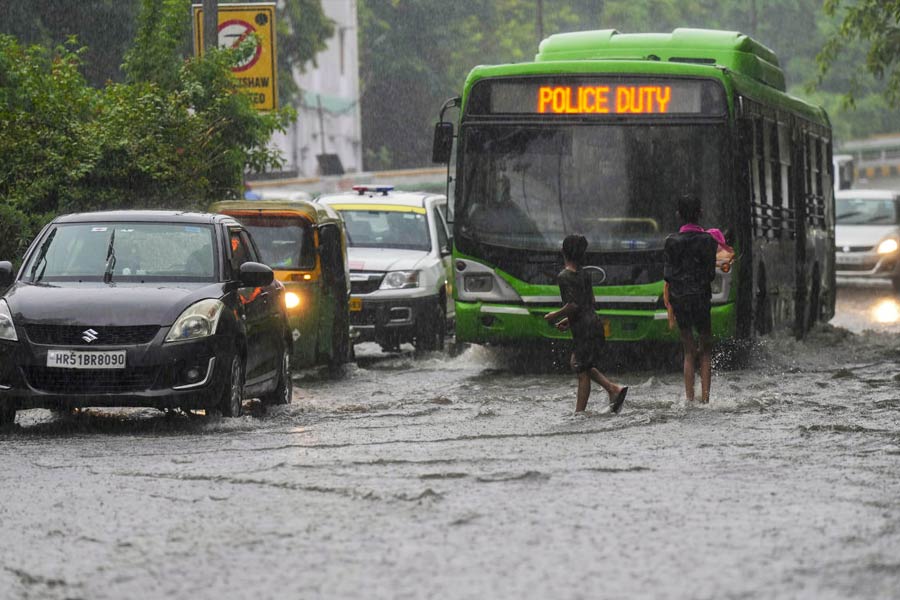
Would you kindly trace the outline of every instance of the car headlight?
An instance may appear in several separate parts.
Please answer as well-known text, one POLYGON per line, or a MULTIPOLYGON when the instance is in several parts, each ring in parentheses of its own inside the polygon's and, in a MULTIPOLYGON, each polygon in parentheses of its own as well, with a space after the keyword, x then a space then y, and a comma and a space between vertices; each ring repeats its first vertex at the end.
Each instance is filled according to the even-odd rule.
POLYGON ((889 238, 884 240, 878 245, 877 250, 877 254, 888 254, 896 252, 900 246, 897 240, 892 238, 889 238))
POLYGON ((301 299, 299 295, 293 292, 286 292, 284 296, 285 307, 288 309, 293 309, 298 307, 301 303, 301 299))
POLYGON ((419 275, 418 271, 396 271, 392 272, 388 272, 380 285, 380 289, 388 289, 390 290, 414 288, 418 286, 419 275))
POLYGON ((0 340, 14 341, 18 341, 18 340, 11 313, 5 300, 0 300, 0 340))
POLYGON ((192 340, 207 337, 215 333, 219 320, 225 305, 217 299, 206 299, 193 304, 182 313, 172 326, 165 339, 166 342, 172 342, 192 340))

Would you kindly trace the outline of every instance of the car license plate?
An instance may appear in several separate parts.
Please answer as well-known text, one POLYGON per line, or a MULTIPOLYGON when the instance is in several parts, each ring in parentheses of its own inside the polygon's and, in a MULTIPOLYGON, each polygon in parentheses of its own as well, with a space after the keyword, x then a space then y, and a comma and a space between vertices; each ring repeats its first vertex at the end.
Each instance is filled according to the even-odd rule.
POLYGON ((350 298, 349 303, 349 308, 350 312, 360 312, 362 309, 362 305, 363 303, 361 298, 350 298))
POLYGON ((123 369, 126 365, 126 350, 108 351, 92 351, 48 350, 47 357, 47 367, 52 368, 85 369, 123 369))
POLYGON ((838 254, 836 258, 837 265, 838 264, 855 265, 859 265, 864 263, 866 259, 865 255, 843 254, 838 254))

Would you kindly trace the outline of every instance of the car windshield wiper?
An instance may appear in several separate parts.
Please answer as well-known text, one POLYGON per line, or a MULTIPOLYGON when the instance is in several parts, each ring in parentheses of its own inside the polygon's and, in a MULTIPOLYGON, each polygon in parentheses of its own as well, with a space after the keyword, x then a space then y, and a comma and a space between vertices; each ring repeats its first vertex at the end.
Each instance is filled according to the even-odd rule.
POLYGON ((49 234, 46 240, 42 245, 30 272, 30 278, 33 283, 40 281, 44 274, 46 267, 46 255, 53 240, 58 230, 56 227, 49 234), (43 262, 43 267, 37 277, 35 277, 38 269, 43 262))
POLYGON ((111 283, 116 262, 116 258, 114 248, 115 233, 116 231, 114 226, 109 243, 107 257, 106 267, 103 278, 104 283, 111 283))

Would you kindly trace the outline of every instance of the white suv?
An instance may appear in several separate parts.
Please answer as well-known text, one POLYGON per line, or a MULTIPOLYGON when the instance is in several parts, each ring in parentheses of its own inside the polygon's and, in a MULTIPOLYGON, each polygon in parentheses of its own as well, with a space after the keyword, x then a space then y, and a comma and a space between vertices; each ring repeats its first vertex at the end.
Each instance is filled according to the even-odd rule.
POLYGON ((316 201, 329 205, 340 213, 345 222, 348 240, 348 258, 351 282, 350 321, 356 341, 376 341, 387 351, 397 350, 402 342, 412 342, 418 350, 437 350, 442 348, 448 320, 454 318, 451 265, 451 243, 445 218, 446 196, 417 192, 394 191, 392 186, 354 186, 353 192, 323 195, 316 201))

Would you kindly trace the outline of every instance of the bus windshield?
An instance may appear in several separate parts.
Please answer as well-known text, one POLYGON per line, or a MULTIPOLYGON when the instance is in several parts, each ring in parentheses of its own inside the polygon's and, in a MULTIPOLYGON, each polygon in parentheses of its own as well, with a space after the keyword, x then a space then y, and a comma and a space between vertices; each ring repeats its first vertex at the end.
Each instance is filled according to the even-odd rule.
POLYGON ((460 240, 510 249, 558 251, 562 239, 571 232, 586 235, 592 251, 621 252, 662 249, 666 236, 680 226, 675 213, 675 198, 687 192, 699 195, 704 203, 704 225, 726 229, 726 219, 723 163, 726 156, 726 130, 723 124, 707 125, 577 125, 531 126, 494 124, 464 127, 462 189, 455 216, 460 240))
POLYGON ((241 216, 240 220, 250 232, 264 262, 271 268, 281 270, 306 270, 315 268, 316 255, 313 240, 312 230, 308 221, 300 217, 293 217, 261 214, 250 216, 241 216))

